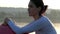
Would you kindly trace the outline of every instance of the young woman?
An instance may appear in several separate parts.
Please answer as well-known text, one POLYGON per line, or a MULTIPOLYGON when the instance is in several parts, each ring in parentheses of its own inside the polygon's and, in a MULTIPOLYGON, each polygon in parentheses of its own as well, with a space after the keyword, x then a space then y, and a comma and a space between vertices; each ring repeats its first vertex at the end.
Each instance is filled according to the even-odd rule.
POLYGON ((57 34, 53 25, 52 26, 52 22, 45 16, 44 15, 44 14, 46 10, 46 6, 44 6, 44 4, 42 0, 30 0, 28 7, 30 8, 28 8, 29 16, 32 16, 34 19, 34 21, 33 21, 29 24, 22 28, 20 28, 14 24, 12 20, 6 19, 8 20, 8 24, 12 29, 15 33, 16 31, 16 34, 21 34, 25 33, 36 32, 36 34, 57 34))

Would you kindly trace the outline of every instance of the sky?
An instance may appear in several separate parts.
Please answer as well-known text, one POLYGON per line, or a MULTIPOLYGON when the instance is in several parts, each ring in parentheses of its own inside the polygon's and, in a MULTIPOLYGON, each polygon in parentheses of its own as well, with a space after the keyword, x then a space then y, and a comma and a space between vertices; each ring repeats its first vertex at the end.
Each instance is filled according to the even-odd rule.
MULTIPOLYGON (((0 7, 11 7, 20 8, 18 7, 28 8, 28 6, 29 0, 0 0, 0 7)), ((45 5, 48 5, 48 8, 53 9, 60 9, 60 3, 59 5, 60 1, 60 0, 43 0, 45 5)))

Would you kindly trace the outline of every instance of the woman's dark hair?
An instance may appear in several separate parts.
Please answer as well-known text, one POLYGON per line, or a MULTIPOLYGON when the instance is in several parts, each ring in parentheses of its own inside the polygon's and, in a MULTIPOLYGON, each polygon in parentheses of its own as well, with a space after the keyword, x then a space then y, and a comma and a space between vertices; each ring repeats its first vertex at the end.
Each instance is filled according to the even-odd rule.
POLYGON ((44 5, 44 9, 41 10, 39 14, 41 15, 43 13, 47 10, 48 5, 44 5))
POLYGON ((37 8, 40 7, 41 7, 41 9, 39 13, 39 16, 42 16, 40 15, 44 12, 42 11, 46 9, 46 7, 44 5, 43 0, 29 0, 34 3, 37 8))

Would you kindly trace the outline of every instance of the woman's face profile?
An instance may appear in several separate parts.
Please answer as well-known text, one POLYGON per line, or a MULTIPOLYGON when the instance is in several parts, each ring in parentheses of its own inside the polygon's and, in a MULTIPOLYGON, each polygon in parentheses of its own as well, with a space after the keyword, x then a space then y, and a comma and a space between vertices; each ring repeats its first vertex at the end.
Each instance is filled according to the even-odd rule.
POLYGON ((39 14, 39 10, 38 9, 34 3, 30 1, 28 6, 28 10, 29 16, 34 16, 38 14, 39 14))

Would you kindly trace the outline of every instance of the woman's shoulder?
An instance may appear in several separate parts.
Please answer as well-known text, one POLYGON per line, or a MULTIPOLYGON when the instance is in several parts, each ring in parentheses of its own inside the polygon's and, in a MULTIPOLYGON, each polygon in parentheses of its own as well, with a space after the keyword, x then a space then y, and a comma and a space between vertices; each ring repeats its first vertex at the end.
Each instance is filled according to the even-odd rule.
POLYGON ((47 21, 51 20, 46 16, 42 16, 43 21, 44 20, 49 20, 47 21))
POLYGON ((43 16, 38 20, 45 23, 46 22, 47 23, 52 21, 46 16, 43 16))
POLYGON ((45 16, 41 16, 43 17, 39 18, 39 20, 45 20, 43 21, 48 20, 49 20, 49 18, 45 16))
POLYGON ((40 22, 38 23, 42 22, 46 22, 50 20, 45 16, 40 17, 38 20, 34 21, 35 22, 40 22))
POLYGON ((48 17, 44 16, 42 16, 42 17, 35 21, 33 22, 36 24, 50 24, 51 22, 48 17))

